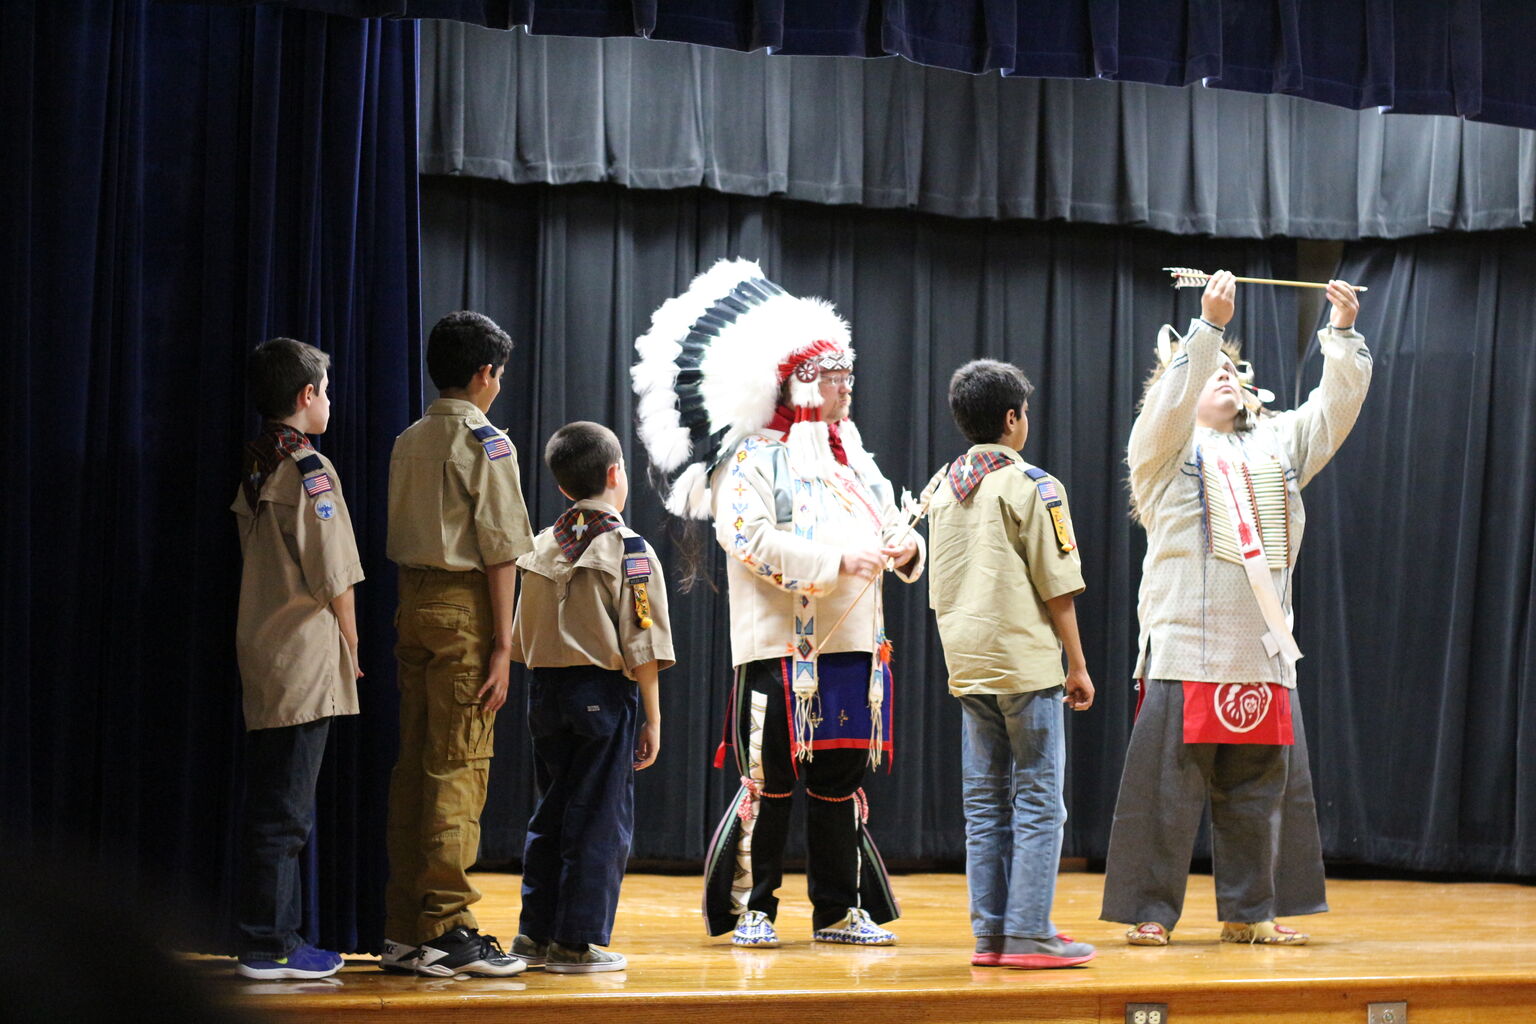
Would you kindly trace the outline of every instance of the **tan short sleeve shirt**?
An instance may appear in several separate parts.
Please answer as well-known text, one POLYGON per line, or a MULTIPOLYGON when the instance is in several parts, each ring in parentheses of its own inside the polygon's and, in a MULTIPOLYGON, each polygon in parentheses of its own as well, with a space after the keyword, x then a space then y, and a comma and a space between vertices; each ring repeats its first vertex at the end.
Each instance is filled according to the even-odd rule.
POLYGON ((428 407, 424 416, 396 438, 390 466, 387 556, 398 565, 454 571, 484 570, 486 566, 509 562, 532 549, 532 532, 521 492, 517 452, 505 434, 491 426, 479 408, 467 400, 439 398, 428 407))
MULTIPOLYGON (((977 445, 967 453, 994 452, 1006 454, 1014 464, 988 473, 965 502, 958 502, 943 472, 930 484, 929 539, 930 606, 935 610, 949 674, 951 694, 1020 693, 1060 685, 1065 679, 1061 649, 1045 601, 1084 590, 1078 551, 1063 551, 1054 522, 1035 482, 1022 471, 1029 466, 1017 452, 1000 445, 977 445)), ((1072 534, 1064 487, 1052 477, 1046 477, 1061 502, 1069 538, 1072 534)))
POLYGON ((307 448, 297 455, 318 458, 319 468, 304 472, 295 458, 286 458, 264 481, 255 510, 251 509, 242 489, 233 503, 243 558, 236 636, 237 659, 241 676, 246 729, 251 730, 296 725, 328 716, 358 714, 355 662, 329 603, 364 578, 348 508, 333 464, 317 452, 307 448))
MULTIPOLYGON (((621 672, 633 680, 635 668, 653 660, 661 670, 674 665, 666 589, 660 564, 649 544, 645 545, 651 572, 647 585, 652 625, 642 629, 635 607, 633 586, 624 578, 624 539, 637 534, 623 526, 595 537, 574 564, 565 557, 550 527, 537 535, 533 550, 518 559, 521 587, 513 628, 512 658, 532 668, 589 665, 621 672)), ((575 506, 619 514, 611 505, 589 499, 577 502, 575 506)))

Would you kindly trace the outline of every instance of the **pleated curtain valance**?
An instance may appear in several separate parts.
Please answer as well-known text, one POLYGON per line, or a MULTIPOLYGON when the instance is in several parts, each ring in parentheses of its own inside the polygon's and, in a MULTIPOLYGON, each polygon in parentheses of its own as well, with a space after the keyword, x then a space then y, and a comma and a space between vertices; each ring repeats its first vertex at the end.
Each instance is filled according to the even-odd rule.
MULTIPOLYGON (((742 50, 765 49, 786 55, 901 56, 917 63, 954 70, 1044 78, 1100 78, 1164 85, 1210 82, 1228 89, 1292 95, 1354 109, 1382 106, 1406 113, 1442 114, 1536 129, 1536 67, 1526 57, 1528 41, 1536 36, 1536 5, 1526 0, 1342 0, 1326 4, 1286 0, 1270 3, 1212 0, 759 0, 726 4, 715 0, 279 0, 275 4, 364 17, 442 18, 501 30, 520 26, 537 35, 638 36, 742 50)), ((201 0, 208 3, 247 4, 256 0, 201 0)))
POLYGON ((451 22, 422 22, 420 170, 426 174, 458 174, 519 183, 611 182, 646 190, 703 187, 734 194, 783 196, 818 203, 916 209, 957 217, 1047 219, 1147 227, 1178 234, 1349 239, 1521 227, 1536 219, 1536 133, 1449 117, 1385 116, 1281 96, 1115 82, 1024 79, 954 74, 901 61, 781 56, 635 39, 579 39, 486 30, 451 22))

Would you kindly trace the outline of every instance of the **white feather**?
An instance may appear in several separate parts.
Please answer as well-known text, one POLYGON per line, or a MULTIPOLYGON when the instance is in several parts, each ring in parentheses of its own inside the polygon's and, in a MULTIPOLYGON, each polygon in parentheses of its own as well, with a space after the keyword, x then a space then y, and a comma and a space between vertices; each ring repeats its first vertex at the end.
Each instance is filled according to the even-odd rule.
POLYGON ((695 278, 685 292, 666 301, 652 315, 650 329, 634 342, 638 360, 631 369, 633 388, 637 398, 638 433, 654 465, 663 472, 672 472, 687 460, 692 446, 688 429, 682 425, 675 392, 678 368, 676 362, 682 343, 699 316, 744 279, 763 276, 760 266, 752 261, 723 259, 695 278))
POLYGON ((666 496, 664 504, 668 511, 681 518, 709 519, 710 515, 708 496, 708 469, 702 462, 692 464, 679 475, 666 496))

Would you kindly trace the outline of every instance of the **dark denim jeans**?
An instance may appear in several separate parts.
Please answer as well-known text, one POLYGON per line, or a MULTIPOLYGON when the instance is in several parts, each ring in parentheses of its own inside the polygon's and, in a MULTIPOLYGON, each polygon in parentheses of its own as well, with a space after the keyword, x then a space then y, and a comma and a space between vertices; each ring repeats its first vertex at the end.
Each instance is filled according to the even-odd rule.
POLYGON ((556 940, 564 945, 608 945, 630 850, 634 817, 634 757, 638 712, 638 687, 621 673, 586 666, 534 669, 528 691, 528 726, 532 737, 538 802, 528 826, 525 845, 520 931, 538 941, 556 940))
POLYGON ((244 827, 239 895, 240 955, 256 959, 280 959, 301 944, 302 904, 302 867, 300 858, 310 835, 314 819, 315 789, 331 721, 329 717, 298 725, 250 731, 246 735, 244 827))

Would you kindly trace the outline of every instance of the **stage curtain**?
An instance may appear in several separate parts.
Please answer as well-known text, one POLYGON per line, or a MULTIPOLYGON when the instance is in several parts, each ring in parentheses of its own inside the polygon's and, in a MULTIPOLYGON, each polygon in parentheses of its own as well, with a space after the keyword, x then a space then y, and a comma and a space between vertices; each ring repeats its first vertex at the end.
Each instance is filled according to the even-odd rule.
POLYGON ((420 408, 415 24, 338 18, 304 12, 151 5, 143 0, 37 0, 0 6, 0 193, 4 193, 0 290, 6 326, 0 369, 11 390, 3 410, 7 473, 0 552, 6 584, 0 614, 0 839, 10 860, 112 864, 113 876, 138 879, 139 892, 179 948, 228 949, 243 730, 233 640, 241 561, 230 506, 239 484, 239 449, 260 424, 244 398, 243 357, 261 339, 284 333, 331 353, 332 428, 317 443, 338 464, 369 578, 359 593, 363 716, 337 720, 323 771, 309 869, 309 938, 348 951, 381 929, 383 797, 394 748, 393 583, 383 550, 389 442, 420 408))
POLYGON ((819 203, 917 209, 956 217, 1048 219, 1144 226, 1178 234, 1345 239, 1520 227, 1536 220, 1536 132, 1445 117, 1385 117, 1282 96, 1101 81, 1042 80, 956 74, 903 61, 786 57, 648 40, 559 38, 428 21, 422 24, 421 171, 524 183, 610 182, 647 190, 700 186, 743 195, 780 195, 819 203))
MULTIPOLYGON (((1370 283, 1361 318, 1375 355, 1375 380, 1353 436, 1308 492, 1308 534, 1297 589, 1298 641, 1308 657, 1300 663, 1325 847, 1332 857, 1410 869, 1530 877, 1536 874, 1536 455, 1536 351, 1529 340, 1536 331, 1536 240, 1526 231, 1347 246, 1343 266, 1345 278, 1370 283)), ((1305 379, 1316 380, 1320 356, 1311 354, 1305 379)))
MULTIPOLYGON (((919 490, 934 471, 967 449, 948 412, 945 388, 954 368, 982 355, 1016 361, 1036 383, 1026 457, 1062 478, 1072 502, 1088 588, 1078 605, 1089 665, 1101 696, 1092 712, 1070 715, 1068 855, 1102 856, 1135 701, 1129 678, 1137 633, 1133 607, 1145 537, 1127 518, 1123 452, 1142 381, 1151 366, 1156 329, 1166 320, 1184 326, 1199 307, 1195 292, 1174 292, 1157 268, 1194 259, 1288 277, 1294 271, 1292 246, 1281 242, 1184 240, 1159 233, 1053 224, 966 222, 914 213, 837 208, 692 190, 647 193, 608 186, 517 186, 430 176, 423 179, 423 305, 428 319, 466 305, 497 317, 520 341, 493 419, 507 427, 522 454, 530 514, 544 527, 566 506, 537 455, 550 434, 566 421, 592 418, 615 428, 631 469, 630 522, 655 545, 670 578, 678 666, 662 674, 663 742, 659 763, 637 777, 636 859, 697 861, 737 782, 732 772, 712 770, 731 676, 723 556, 706 537, 708 580, 686 595, 675 591, 679 557, 673 529, 646 477, 648 461, 634 438, 628 367, 653 310, 721 256, 759 259, 769 275, 797 294, 825 296, 851 321, 858 358, 854 416, 869 447, 896 487, 919 490)), ((924 583, 910 586, 886 583, 888 628, 895 645, 895 768, 870 780, 871 830, 889 860, 962 863, 963 835, 959 774, 960 714, 949 693, 924 583)), ((501 715, 481 854, 486 862, 519 861, 533 792, 523 715, 501 715)), ((1233 333, 1254 339, 1251 354, 1268 386, 1288 397, 1296 379, 1294 291, 1245 290, 1233 333)), ((519 674, 511 706, 525 699, 519 674)))
MULTIPOLYGON (((913 0, 720 3, 715 0, 277 0, 277 4, 369 17, 441 18, 500 29, 522 26, 538 35, 631 36, 688 42, 744 51, 764 48, 787 55, 902 56, 916 63, 959 71, 1039 78, 1102 78, 1162 85, 1185 85, 1204 80, 1225 89, 1292 95, 1353 109, 1380 106, 1406 113, 1447 114, 1536 129, 1536 79, 1525 51, 1536 30, 1536 8, 1523 0, 1459 0, 1455 2, 1363 0, 1353 4, 1245 3, 1229 0, 913 0)), ((246 4, 257 0, 200 0, 205 3, 246 4)))

